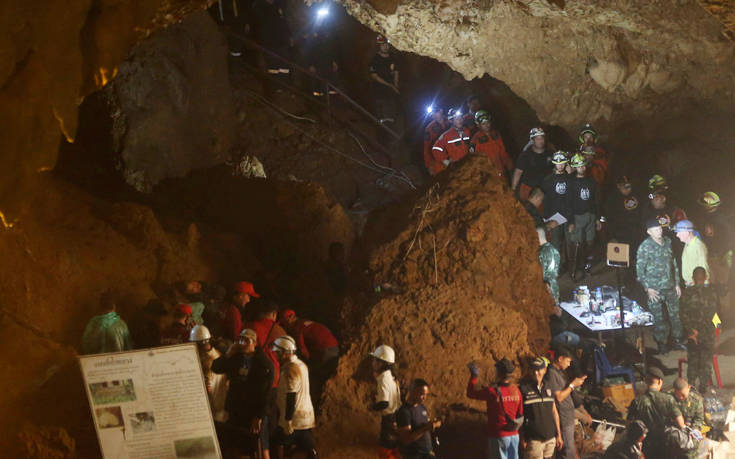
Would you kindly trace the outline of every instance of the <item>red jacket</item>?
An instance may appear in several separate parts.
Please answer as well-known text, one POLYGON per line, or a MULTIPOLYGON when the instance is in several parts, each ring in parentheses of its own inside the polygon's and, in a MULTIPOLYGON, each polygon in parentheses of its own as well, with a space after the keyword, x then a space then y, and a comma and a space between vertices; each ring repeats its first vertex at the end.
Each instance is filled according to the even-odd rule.
MULTIPOLYGON (((467 396, 472 399, 487 401, 486 402, 488 421, 488 438, 494 438, 510 436, 518 434, 518 430, 506 430, 502 428, 508 423, 504 413, 500 409, 500 402, 495 387, 483 387, 476 390, 477 378, 470 378, 467 388, 467 396)), ((499 386, 503 399, 502 399, 504 411, 512 419, 516 419, 523 415, 523 403, 520 389, 515 385, 512 384, 499 386)))
POLYGON ((452 126, 440 136, 435 143, 432 149, 432 154, 435 160, 441 166, 440 171, 446 168, 443 161, 448 160, 452 162, 458 161, 467 155, 469 151, 470 131, 465 128, 460 132, 452 126))
MULTIPOLYGON (((426 167, 431 175, 438 173, 442 169, 437 167, 437 164, 432 154, 432 147, 441 134, 447 129, 448 123, 442 124, 433 119, 425 128, 423 155, 426 167)), ((439 162, 439 166, 443 166, 439 162)))
POLYGON ((285 330, 273 320, 268 318, 265 318, 244 324, 243 329, 250 328, 256 332, 258 339, 258 346, 262 348, 266 355, 274 366, 274 379, 273 388, 278 387, 278 383, 280 374, 280 365, 270 346, 276 338, 286 335, 285 330))
POLYGON ((320 360, 325 350, 338 346, 338 342, 329 329, 323 325, 315 322, 304 320, 300 320, 296 326, 294 333, 301 355, 307 360, 311 359, 320 360))
POLYGON ((470 143, 472 151, 477 154, 483 154, 490 158, 497 170, 500 177, 507 181, 507 171, 512 171, 514 166, 512 161, 508 155, 502 139, 499 133, 494 129, 487 133, 481 130, 476 133, 472 138, 470 143))
POLYGON ((232 304, 227 304, 224 309, 223 314, 222 325, 225 338, 226 338, 234 342, 243 329, 242 324, 242 318, 241 313, 238 307, 232 304))

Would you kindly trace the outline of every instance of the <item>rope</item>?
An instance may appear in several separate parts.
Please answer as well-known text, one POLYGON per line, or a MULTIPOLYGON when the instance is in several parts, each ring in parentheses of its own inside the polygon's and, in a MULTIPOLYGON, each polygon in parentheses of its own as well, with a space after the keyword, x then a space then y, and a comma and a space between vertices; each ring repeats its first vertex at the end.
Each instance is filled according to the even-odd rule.
MULTIPOLYGON (((325 148, 374 172, 385 175, 385 171, 380 168, 386 166, 381 166, 375 167, 341 151, 330 145, 325 143, 312 135, 295 124, 286 120, 292 127, 311 140, 325 148)), ((244 91, 258 101, 275 111, 285 116, 299 120, 307 120, 313 123, 317 121, 290 113, 265 99, 261 96, 249 90, 244 91)), ((415 187, 411 181, 404 176, 395 175, 396 178, 404 182, 415 190, 415 187)), ((394 173, 396 171, 391 169, 394 173)))

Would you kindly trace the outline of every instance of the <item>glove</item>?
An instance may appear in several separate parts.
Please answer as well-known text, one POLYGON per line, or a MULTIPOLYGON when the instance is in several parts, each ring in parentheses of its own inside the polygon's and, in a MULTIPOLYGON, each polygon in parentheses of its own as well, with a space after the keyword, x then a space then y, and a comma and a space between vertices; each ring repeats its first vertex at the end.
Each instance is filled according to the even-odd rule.
POLYGON ((470 375, 474 378, 475 378, 479 376, 480 371, 477 365, 473 362, 472 362, 467 365, 467 366, 470 372, 470 375))
POLYGON ((449 165, 451 161, 448 159, 446 159, 441 162, 445 165, 443 166, 447 166, 449 165))
POLYGON ((284 428, 284 432, 286 435, 290 435, 294 433, 293 423, 290 419, 287 423, 286 427, 284 428))

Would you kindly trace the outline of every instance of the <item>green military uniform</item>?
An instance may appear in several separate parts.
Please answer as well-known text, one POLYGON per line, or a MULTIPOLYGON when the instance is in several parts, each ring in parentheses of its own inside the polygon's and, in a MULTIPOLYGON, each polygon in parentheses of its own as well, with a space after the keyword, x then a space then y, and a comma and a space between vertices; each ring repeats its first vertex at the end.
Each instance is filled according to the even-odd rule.
POLYGON ((547 242, 539 248, 539 260, 541 264, 543 273, 543 279, 549 286, 553 298, 556 304, 559 304, 560 297, 559 288, 557 280, 559 275, 559 271, 561 260, 560 253, 551 243, 547 242))
POLYGON ((663 318, 662 302, 666 302, 671 322, 672 334, 676 340, 681 340, 681 324, 679 314, 679 301, 675 288, 678 284, 680 275, 679 268, 673 253, 670 239, 662 235, 662 244, 657 243, 649 236, 639 247, 637 253, 636 268, 638 280, 644 289, 651 288, 659 292, 659 297, 656 301, 648 299, 647 307, 654 317, 655 326, 654 331, 655 340, 659 343, 666 343, 666 325, 663 318))
MULTIPOLYGON (((672 390, 671 394, 684 419, 685 423, 692 428, 701 432, 702 427, 704 423, 704 406, 702 397, 698 394, 690 390, 688 397, 684 400, 680 400, 675 397, 672 390)), ((696 459, 698 456, 698 449, 696 449, 687 453, 687 458, 696 459)))
POLYGON ((655 391, 649 389, 643 394, 636 396, 629 406, 627 417, 628 422, 636 420, 642 421, 649 430, 648 434, 643 443, 643 450, 645 457, 650 458, 662 457, 662 453, 665 449, 665 445, 663 433, 666 426, 674 425, 675 418, 682 414, 676 402, 672 396, 668 394, 655 391))
POLYGON ((718 294, 714 286, 700 285, 695 285, 686 288, 682 295, 680 313, 681 323, 687 335, 694 329, 698 330, 697 343, 690 341, 687 346, 687 378, 690 384, 694 384, 699 377, 699 387, 705 386, 711 375, 712 365, 712 358, 714 351, 715 330, 712 319, 717 311, 719 303, 718 294))

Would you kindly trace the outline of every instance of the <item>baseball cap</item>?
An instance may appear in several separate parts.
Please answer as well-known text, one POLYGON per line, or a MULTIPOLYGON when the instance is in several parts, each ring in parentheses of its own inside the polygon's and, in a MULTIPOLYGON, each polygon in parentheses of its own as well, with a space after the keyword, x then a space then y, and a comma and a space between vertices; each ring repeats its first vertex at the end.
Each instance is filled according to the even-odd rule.
POLYGON ((536 358, 532 360, 530 364, 530 368, 534 370, 543 369, 547 367, 547 364, 545 360, 541 357, 536 357, 536 358))
POLYGON ((235 289, 237 293, 245 293, 252 297, 256 298, 260 298, 260 295, 255 292, 253 284, 245 281, 241 281, 236 284, 235 289))
POLYGON ((239 336, 245 338, 249 339, 257 343, 257 339, 258 339, 257 333, 253 330, 248 328, 243 330, 242 331, 239 336))
POLYGON ((656 219, 648 219, 646 223, 646 228, 647 230, 652 228, 659 227, 661 226, 660 222, 656 219))
POLYGON ((511 361, 506 358, 504 358, 495 363, 495 367, 499 373, 502 373, 508 375, 512 373, 515 369, 515 364, 511 361))
POLYGON ((664 380, 664 375, 662 371, 662 370, 657 367, 649 366, 645 375, 664 380))
POLYGON ((175 310, 183 314, 190 315, 194 314, 193 313, 192 309, 189 305, 185 304, 180 304, 175 307, 175 310))
POLYGON ((278 322, 283 323, 289 320, 291 318, 296 316, 295 311, 291 309, 287 309, 281 311, 278 316, 278 322))
POLYGON ((689 231, 693 231, 695 230, 694 225, 691 221, 687 220, 681 220, 674 225, 673 231, 677 233, 680 232, 689 231))

